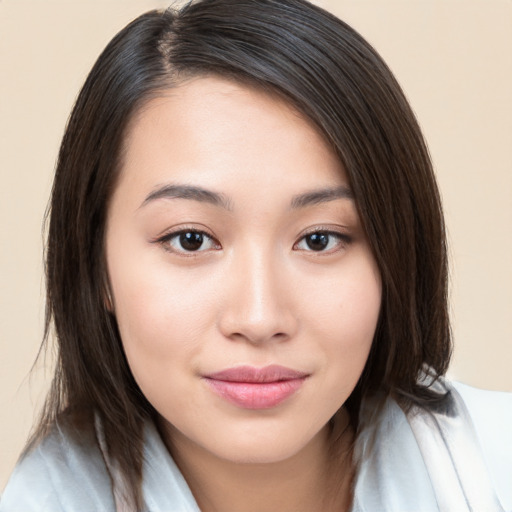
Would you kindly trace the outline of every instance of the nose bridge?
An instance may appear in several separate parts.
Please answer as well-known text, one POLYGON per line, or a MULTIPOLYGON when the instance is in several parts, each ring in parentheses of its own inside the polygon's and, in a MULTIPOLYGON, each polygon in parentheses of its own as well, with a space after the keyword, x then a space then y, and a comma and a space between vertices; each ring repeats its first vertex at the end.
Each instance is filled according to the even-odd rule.
POLYGON ((257 343, 276 338, 282 339, 293 335, 295 321, 291 309, 286 285, 284 281, 285 263, 270 247, 254 244, 248 244, 246 248, 235 256, 231 266, 227 298, 221 314, 221 329, 226 336, 233 338, 241 337, 253 343, 257 343))

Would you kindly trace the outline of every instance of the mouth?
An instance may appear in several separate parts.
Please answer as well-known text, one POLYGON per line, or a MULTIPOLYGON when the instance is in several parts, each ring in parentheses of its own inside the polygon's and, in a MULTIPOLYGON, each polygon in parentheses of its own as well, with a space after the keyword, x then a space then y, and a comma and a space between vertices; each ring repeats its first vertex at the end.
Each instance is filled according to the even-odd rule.
POLYGON ((272 365, 262 368, 257 368, 246 366, 231 368, 203 376, 203 378, 213 392, 235 406, 246 409, 269 409, 277 406, 296 393, 302 386, 309 374, 277 365, 272 365))

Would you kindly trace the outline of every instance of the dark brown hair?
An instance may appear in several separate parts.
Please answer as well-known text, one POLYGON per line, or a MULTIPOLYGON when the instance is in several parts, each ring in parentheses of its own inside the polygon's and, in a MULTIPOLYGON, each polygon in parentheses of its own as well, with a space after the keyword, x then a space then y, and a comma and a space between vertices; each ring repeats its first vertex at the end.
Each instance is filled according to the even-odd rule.
POLYGON ((155 412, 135 383, 124 355, 115 317, 104 307, 109 285, 103 252, 107 206, 122 163, 122 144, 128 122, 145 101, 188 76, 216 74, 279 94, 313 122, 336 151, 347 172, 362 221, 382 277, 382 307, 371 353, 360 381, 346 404, 355 417, 361 398, 380 389, 417 404, 436 397, 418 378, 425 369, 435 377, 445 373, 451 349, 447 307, 447 267, 444 226, 440 200, 428 153, 415 117, 394 77, 377 53, 360 35, 336 17, 302 0, 199 0, 178 10, 154 11, 142 15, 117 34, 98 59, 83 86, 69 120, 61 146, 51 200, 47 254, 47 311, 45 341, 53 325, 57 339, 58 357, 53 384, 34 439, 40 439, 54 422, 65 414, 90 426, 95 413, 102 421, 109 451, 133 489, 135 502, 141 504, 142 423, 155 412))

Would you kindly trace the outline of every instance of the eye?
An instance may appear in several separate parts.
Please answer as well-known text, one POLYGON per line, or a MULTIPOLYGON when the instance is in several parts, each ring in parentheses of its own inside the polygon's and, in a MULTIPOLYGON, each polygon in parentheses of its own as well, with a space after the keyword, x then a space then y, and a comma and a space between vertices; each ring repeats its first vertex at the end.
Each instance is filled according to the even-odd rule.
POLYGON ((333 252, 346 246, 350 241, 350 237, 341 233, 329 231, 315 231, 304 236, 299 240, 295 246, 296 249, 311 252, 333 252))
POLYGON ((219 249, 219 244, 213 238, 204 232, 196 230, 188 229, 166 234, 157 241, 162 244, 166 250, 178 253, 183 253, 202 252, 213 249, 219 249))

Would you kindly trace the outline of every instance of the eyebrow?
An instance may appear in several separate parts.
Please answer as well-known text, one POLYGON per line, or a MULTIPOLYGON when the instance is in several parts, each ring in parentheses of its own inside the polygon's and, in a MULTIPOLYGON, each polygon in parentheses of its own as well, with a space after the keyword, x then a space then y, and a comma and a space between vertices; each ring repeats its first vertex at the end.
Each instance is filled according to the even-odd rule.
POLYGON ((321 189, 294 196, 291 202, 291 208, 294 209, 302 208, 315 205, 339 199, 348 199, 353 200, 354 198, 353 194, 350 188, 342 185, 338 187, 321 189))
MULTIPOLYGON (((150 193, 145 199, 141 205, 142 207, 156 200, 163 199, 185 199, 208 203, 215 206, 219 206, 229 211, 233 210, 232 209, 231 201, 224 195, 201 187, 190 185, 183 185, 169 184, 157 188, 150 193)), ((290 202, 291 209, 297 209, 315 205, 339 199, 349 199, 353 200, 353 192, 346 186, 340 186, 338 187, 315 190, 294 196, 290 202)))
POLYGON ((196 186, 188 185, 178 185, 170 184, 156 188, 146 197, 141 206, 142 207, 153 201, 160 199, 185 199, 208 203, 213 205, 222 207, 227 210, 231 210, 231 202, 222 194, 196 186))

